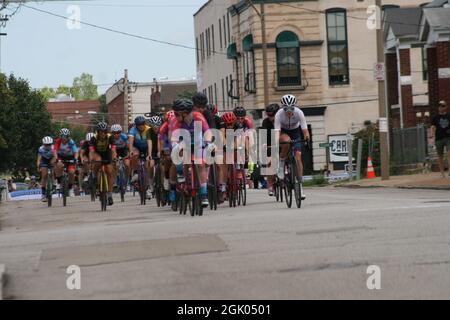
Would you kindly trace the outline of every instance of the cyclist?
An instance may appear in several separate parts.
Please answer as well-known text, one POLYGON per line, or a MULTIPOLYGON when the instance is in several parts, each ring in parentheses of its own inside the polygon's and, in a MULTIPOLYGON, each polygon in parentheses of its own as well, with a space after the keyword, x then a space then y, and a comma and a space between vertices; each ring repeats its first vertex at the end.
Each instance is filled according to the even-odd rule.
MULTIPOLYGON (((38 151, 37 166, 39 169, 41 177, 42 202, 47 202, 46 193, 46 188, 48 176, 48 168, 54 164, 56 159, 54 150, 53 145, 53 138, 47 136, 42 139, 42 145, 38 151)), ((51 176, 50 179, 54 179, 51 176)))
POLYGON ((154 187, 153 183, 154 175, 155 162, 159 157, 160 152, 159 151, 159 137, 158 139, 159 130, 162 124, 162 120, 160 116, 155 115, 146 120, 147 125, 150 127, 149 133, 152 146, 151 151, 151 156, 149 168, 150 173, 149 176, 149 186, 150 192, 154 193, 153 187, 154 187))
POLYGON ((103 122, 99 122, 96 127, 96 134, 92 137, 90 141, 89 154, 89 160, 92 165, 93 163, 93 172, 96 177, 103 163, 106 167, 106 171, 108 182, 108 187, 109 191, 107 195, 108 197, 108 205, 111 206, 113 205, 113 198, 112 194, 114 178, 113 174, 114 172, 112 162, 116 160, 117 156, 116 151, 116 146, 114 143, 114 139, 108 132, 108 127, 107 123, 103 122))
POLYGON ((75 178, 76 164, 76 159, 78 159, 78 149, 75 142, 70 138, 71 133, 69 129, 64 128, 60 130, 60 137, 55 140, 54 148, 55 156, 58 160, 58 161, 55 167, 55 174, 57 181, 57 189, 60 189, 61 179, 65 166, 67 166, 69 177, 69 196, 73 197, 74 195, 73 186, 75 178), (68 164, 64 162, 72 161, 75 163, 68 164))
MULTIPOLYGON (((263 120, 262 125, 262 129, 265 129, 267 133, 267 155, 270 159, 271 155, 271 144, 272 132, 275 128, 274 126, 275 116, 279 110, 280 108, 279 104, 271 104, 267 106, 265 110, 267 117, 263 120)), ((274 175, 269 175, 267 178, 268 186, 268 190, 269 196, 273 196, 274 194, 274 187, 273 189, 274 181, 274 175)))
POLYGON ((94 133, 87 133, 84 141, 81 143, 80 148, 80 155, 82 167, 82 180, 85 182, 89 181, 88 180, 89 171, 90 167, 89 158, 89 150, 90 142, 92 138, 94 135, 94 133))
MULTIPOLYGON (((158 155, 159 158, 162 159, 161 164, 161 173, 162 175, 161 180, 166 191, 171 191, 171 185, 176 186, 176 179, 171 182, 169 173, 170 169, 175 170, 172 166, 171 155, 171 144, 169 134, 169 125, 174 117, 175 119, 175 115, 173 109, 165 114, 163 118, 163 122, 159 130, 158 155)), ((176 176, 176 172, 174 175, 176 176)))
MULTIPOLYGON (((152 135, 151 137, 152 132, 151 128, 146 124, 146 119, 142 116, 137 116, 134 122, 135 126, 131 128, 128 134, 129 140, 129 149, 131 160, 131 166, 135 173, 131 181, 134 183, 138 180, 138 176, 137 171, 139 167, 139 158, 142 153, 146 158, 145 167, 147 171, 147 176, 150 177, 150 166, 152 151, 153 144, 152 135)), ((147 189, 147 197, 150 198, 151 197, 151 193, 150 189, 147 189)), ((149 187, 151 184, 147 180, 149 187)))
MULTIPOLYGON (((128 136, 122 132, 122 128, 119 124, 115 124, 111 126, 111 131, 113 139, 113 142, 116 147, 116 152, 118 157, 122 158, 124 163, 125 168, 126 184, 128 183, 128 179, 131 174, 131 168, 128 150, 128 136)), ((116 181, 118 173, 119 167, 118 162, 114 168, 116 179, 113 180, 116 181)))
POLYGON ((247 116, 247 112, 245 108, 241 106, 237 106, 239 107, 234 108, 233 112, 236 117, 235 125, 234 129, 242 129, 246 130, 255 128, 253 127, 253 121, 247 116))
MULTIPOLYGON (((297 140, 301 140, 302 132, 303 133, 304 140, 309 141, 310 137, 306 120, 304 113, 300 109, 297 105, 297 100, 295 96, 289 94, 282 97, 281 101, 282 109, 278 111, 275 117, 274 127, 281 143, 285 142, 289 142, 297 140)), ((290 150, 290 144, 282 144, 280 147, 280 161, 277 176, 278 174, 279 179, 284 179, 284 174, 285 160, 290 150)), ((299 180, 302 181, 303 173, 303 167, 301 154, 302 146, 302 142, 296 142, 293 146, 295 153, 295 157, 297 164, 297 171, 299 176, 299 180)), ((302 190, 302 198, 304 201, 305 197, 302 190)))
MULTIPOLYGON (((172 144, 172 149, 179 150, 181 141, 176 139, 176 136, 171 135, 178 129, 184 129, 189 131, 191 135, 191 155, 193 159, 197 158, 196 150, 194 150, 195 141, 194 130, 194 126, 195 122, 201 122, 202 134, 199 138, 203 141, 199 141, 202 146, 205 142, 207 152, 209 153, 213 151, 215 147, 211 141, 211 134, 206 120, 202 114, 193 110, 193 104, 191 100, 185 99, 179 99, 174 102, 173 107, 175 113, 175 117, 171 122, 170 126, 173 132, 168 134, 170 135, 172 144)), ((202 202, 202 206, 205 207, 209 206, 206 177, 205 163, 198 165, 198 169, 200 186, 200 194, 202 202)), ((183 173, 183 166, 177 166, 177 173, 180 179, 183 173)), ((175 190, 171 189, 170 198, 172 202, 176 201, 175 190)), ((188 164, 184 168, 184 169, 188 169, 188 164)))

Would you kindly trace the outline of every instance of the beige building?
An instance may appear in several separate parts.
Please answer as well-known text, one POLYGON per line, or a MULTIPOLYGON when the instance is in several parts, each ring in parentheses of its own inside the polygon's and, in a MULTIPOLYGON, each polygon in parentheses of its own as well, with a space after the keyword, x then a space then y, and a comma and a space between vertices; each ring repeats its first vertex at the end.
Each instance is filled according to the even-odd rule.
MULTIPOLYGON (((314 146, 310 159, 306 159, 306 166, 317 171, 328 165, 335 170, 343 170, 346 151, 345 135, 362 127, 366 121, 376 122, 378 118, 377 82, 374 78, 374 65, 377 61, 376 52, 376 30, 368 26, 371 15, 368 11, 368 7, 375 4, 375 0, 324 0, 310 1, 230 0, 224 1, 210 0, 194 16, 197 53, 198 87, 219 103, 219 109, 228 109, 235 105, 242 105, 251 110, 264 108, 264 93, 261 21, 257 11, 261 10, 260 4, 264 1, 268 54, 269 102, 279 102, 283 95, 289 93, 296 95, 311 127, 314 146), (319 144, 332 141, 333 149, 328 153, 319 144)), ((414 7, 423 4, 424 0, 383 0, 383 5, 414 7)), ((417 103, 427 103, 426 99, 418 94, 426 92, 426 82, 417 73, 413 79, 417 83, 417 103)), ((412 69, 422 71, 422 52, 418 49, 412 53, 412 69)), ((257 125, 263 113, 253 112, 257 125)))

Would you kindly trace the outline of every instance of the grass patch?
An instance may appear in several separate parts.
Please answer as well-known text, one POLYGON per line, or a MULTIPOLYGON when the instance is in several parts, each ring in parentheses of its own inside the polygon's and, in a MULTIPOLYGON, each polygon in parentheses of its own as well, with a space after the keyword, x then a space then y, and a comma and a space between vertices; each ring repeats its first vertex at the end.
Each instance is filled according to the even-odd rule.
POLYGON ((303 184, 304 187, 319 187, 328 186, 329 184, 328 180, 322 175, 315 175, 317 176, 313 176, 313 179, 309 181, 304 181, 303 184))

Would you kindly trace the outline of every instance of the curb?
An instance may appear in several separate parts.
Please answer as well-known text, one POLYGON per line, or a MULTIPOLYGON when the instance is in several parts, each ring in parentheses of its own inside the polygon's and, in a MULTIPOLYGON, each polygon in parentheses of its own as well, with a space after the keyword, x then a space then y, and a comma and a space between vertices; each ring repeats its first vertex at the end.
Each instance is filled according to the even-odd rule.
POLYGON ((334 187, 340 188, 357 189, 366 189, 387 188, 399 189, 414 190, 429 190, 446 191, 450 191, 450 187, 426 186, 380 186, 370 185, 366 186, 354 185, 338 185, 334 187))
POLYGON ((3 287, 5 278, 4 275, 6 269, 4 264, 0 264, 0 300, 3 300, 3 287))

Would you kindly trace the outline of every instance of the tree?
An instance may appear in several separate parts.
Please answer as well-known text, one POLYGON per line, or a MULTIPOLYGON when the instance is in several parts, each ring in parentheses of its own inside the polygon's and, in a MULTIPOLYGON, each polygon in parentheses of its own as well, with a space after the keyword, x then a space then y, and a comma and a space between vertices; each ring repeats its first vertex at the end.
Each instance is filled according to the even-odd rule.
POLYGON ((38 91, 32 90, 29 84, 26 80, 10 75, 8 79, 4 74, 0 74, 0 134, 8 146, 0 152, 0 172, 5 171, 11 171, 15 173, 21 172, 26 168, 36 171, 36 155, 43 137, 50 134, 52 129, 51 116, 47 111, 45 97, 38 91))
POLYGON ((178 96, 179 99, 192 99, 193 97, 197 92, 198 91, 194 89, 192 90, 185 90, 179 93, 178 96))
POLYGON ((95 125, 100 122, 103 121, 107 122, 109 121, 108 112, 108 106, 106 102, 106 94, 102 94, 98 99, 100 106, 99 113, 93 116, 92 119, 92 124, 95 125))
POLYGON ((45 87, 40 90, 46 101, 53 98, 56 98, 58 94, 70 95, 78 101, 81 100, 94 100, 98 98, 97 86, 94 84, 92 75, 86 73, 82 73, 80 77, 76 77, 74 78, 72 87, 62 84, 57 89, 45 87))
POLYGON ((86 73, 82 73, 80 77, 76 77, 73 81, 73 85, 71 91, 72 95, 74 96, 76 100, 94 100, 98 98, 97 86, 94 84, 92 75, 86 73))

